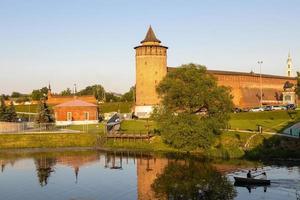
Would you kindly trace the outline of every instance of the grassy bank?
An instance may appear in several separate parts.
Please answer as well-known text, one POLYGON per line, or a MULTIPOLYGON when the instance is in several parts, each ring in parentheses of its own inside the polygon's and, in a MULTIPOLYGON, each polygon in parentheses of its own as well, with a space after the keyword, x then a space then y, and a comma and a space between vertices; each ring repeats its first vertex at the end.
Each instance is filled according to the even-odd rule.
POLYGON ((257 126, 260 125, 263 127, 263 130, 271 132, 280 132, 284 130, 284 129, 292 124, 297 122, 300 121, 300 111, 270 111, 268 112, 259 112, 255 113, 253 112, 237 113, 233 113, 231 114, 231 118, 229 122, 229 128, 233 129, 248 130, 257 130, 257 126))
POLYGON ((13 148, 47 148, 68 147, 86 147, 95 146, 97 138, 95 134, 78 133, 72 134, 74 133, 54 134, 49 133, 45 134, 6 134, 0 135, 0 149, 13 148))
MULTIPOLYGON (((287 138, 266 134, 246 133, 236 131, 234 132, 223 132, 220 136, 216 136, 215 141, 211 148, 207 150, 198 150, 193 153, 201 153, 211 157, 228 158, 251 158, 255 159, 268 158, 300 158, 300 140, 287 138), (250 144, 245 147, 247 140, 250 144), (254 136, 249 142, 249 138, 254 135, 254 136)), ((94 146, 96 142, 96 135, 100 135, 104 134, 104 123, 94 125, 88 125, 70 126, 69 129, 81 131, 80 133, 68 134, 42 134, 20 135, 0 135, 0 148, 6 148, 53 147, 73 147, 94 146)), ((300 120, 300 111, 289 112, 285 111, 271 111, 273 112, 249 113, 239 113, 231 115, 230 125, 232 129, 247 130, 256 130, 258 125, 262 125, 265 131, 279 132, 289 125, 300 120)), ((111 148, 153 151, 178 152, 179 151, 163 143, 161 136, 156 136, 149 142, 119 142, 108 141, 103 147, 111 148)), ((145 134, 148 130, 153 131, 156 127, 155 122, 144 120, 130 120, 128 121, 123 121, 121 125, 121 131, 131 134, 145 134)))

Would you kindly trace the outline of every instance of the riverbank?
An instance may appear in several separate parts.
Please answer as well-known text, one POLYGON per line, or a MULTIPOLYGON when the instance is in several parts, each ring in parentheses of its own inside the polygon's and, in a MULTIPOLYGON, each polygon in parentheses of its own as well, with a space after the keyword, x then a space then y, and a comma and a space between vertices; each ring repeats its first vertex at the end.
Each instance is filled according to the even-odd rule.
MULTIPOLYGON (((104 143, 102 135, 83 133, 66 133, 62 134, 37 134, 15 135, 0 135, 0 149, 2 150, 28 149, 47 150, 65 148, 82 148, 87 149, 110 150, 157 152, 162 152, 166 153, 170 152, 177 153, 187 153, 187 152, 170 147, 163 142, 161 136, 155 136, 149 141, 138 141, 134 142, 122 141, 116 141, 110 140, 104 143)), ((261 159, 281 159, 285 160, 300 159, 300 143, 299 139, 288 138, 263 134, 232 132, 224 132, 217 138, 211 148, 205 150, 198 149, 189 153, 212 158, 233 159, 239 159, 243 158, 256 160, 261 159), (245 146, 248 141, 249 146, 246 148, 245 146)))
MULTIPOLYGON (((216 137, 214 143, 211 148, 205 150, 201 149, 197 149, 191 153, 204 155, 208 157, 213 157, 226 159, 233 158, 264 159, 300 159, 300 140, 295 138, 288 138, 275 135, 265 134, 258 134, 255 132, 257 125, 261 125, 264 131, 269 130, 278 131, 282 130, 290 124, 300 120, 300 111, 270 111, 272 112, 250 113, 231 113, 230 127, 237 131, 225 131, 220 135, 216 137), (248 130, 244 132, 241 130, 248 130)), ((145 134, 149 131, 156 135, 149 141, 138 141, 132 142, 124 141, 104 140, 104 123, 93 125, 71 126, 67 129, 79 131, 79 133, 56 133, 14 134, 0 134, 0 149, 29 148, 53 148, 76 147, 83 147, 105 149, 118 149, 135 151, 162 152, 186 152, 175 149, 165 144, 157 129, 155 122, 148 120, 130 120, 128 121, 123 121, 121 125, 121 132, 129 134, 145 134)))

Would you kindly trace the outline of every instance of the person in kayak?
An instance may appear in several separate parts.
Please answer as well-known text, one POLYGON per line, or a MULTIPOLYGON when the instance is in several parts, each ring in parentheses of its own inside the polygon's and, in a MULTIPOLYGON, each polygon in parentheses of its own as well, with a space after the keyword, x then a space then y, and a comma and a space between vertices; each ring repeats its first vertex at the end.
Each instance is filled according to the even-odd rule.
POLYGON ((251 171, 249 170, 247 174, 247 178, 252 178, 251 171))

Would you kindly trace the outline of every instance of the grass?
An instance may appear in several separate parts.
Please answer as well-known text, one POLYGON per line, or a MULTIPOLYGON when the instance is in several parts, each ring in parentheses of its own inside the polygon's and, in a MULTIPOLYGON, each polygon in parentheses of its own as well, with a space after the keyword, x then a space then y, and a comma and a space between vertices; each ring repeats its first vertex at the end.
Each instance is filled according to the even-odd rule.
POLYGON ((45 134, 6 134, 0 135, 0 149, 13 148, 46 148, 69 147, 86 147, 95 146, 97 138, 95 134, 77 133, 76 134, 70 133, 66 133, 60 134, 56 133, 54 134, 49 133, 45 134))
POLYGON ((99 124, 95 124, 79 125, 72 125, 67 127, 67 129, 76 130, 86 133, 93 134, 104 134, 105 130, 105 124, 103 123, 97 123, 99 124))
POLYGON ((99 107, 101 113, 116 112, 126 113, 130 113, 132 112, 131 109, 133 105, 133 103, 131 102, 105 102, 107 103, 100 104, 99 107))
POLYGON ((140 120, 123 120, 121 124, 121 131, 126 133, 135 134, 147 134, 149 129, 150 132, 154 130, 156 126, 154 121, 140 120))
POLYGON ((241 113, 233 113, 231 114, 231 118, 229 122, 230 129, 250 130, 252 131, 257 130, 257 126, 260 125, 262 126, 264 131, 275 132, 282 132, 284 129, 292 124, 300 121, 300 112, 298 111, 271 111, 267 112, 263 112, 255 113, 251 112, 241 113))
POLYGON ((31 105, 16 105, 15 108, 17 112, 26 112, 33 113, 37 113, 38 104, 35 104, 31 105))

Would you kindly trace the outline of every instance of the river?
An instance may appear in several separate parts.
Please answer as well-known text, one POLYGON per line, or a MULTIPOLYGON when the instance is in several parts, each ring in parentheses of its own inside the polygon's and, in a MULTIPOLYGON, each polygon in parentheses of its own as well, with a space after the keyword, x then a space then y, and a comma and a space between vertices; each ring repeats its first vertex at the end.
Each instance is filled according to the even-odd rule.
POLYGON ((9 200, 33 199, 38 200, 114 200, 127 200, 172 199, 176 200, 195 199, 227 200, 232 199, 276 199, 293 200, 300 199, 300 169, 297 163, 272 163, 252 162, 241 160, 230 160, 226 161, 214 160, 208 160, 196 157, 183 155, 146 153, 136 152, 110 152, 89 150, 71 151, 50 151, 52 152, 28 151, 16 151, 0 152, 0 162, 1 166, 0 179, 0 199, 9 200), (240 187, 234 186, 234 176, 245 176, 245 171, 258 167, 258 173, 265 171, 272 184, 267 187, 240 187))

